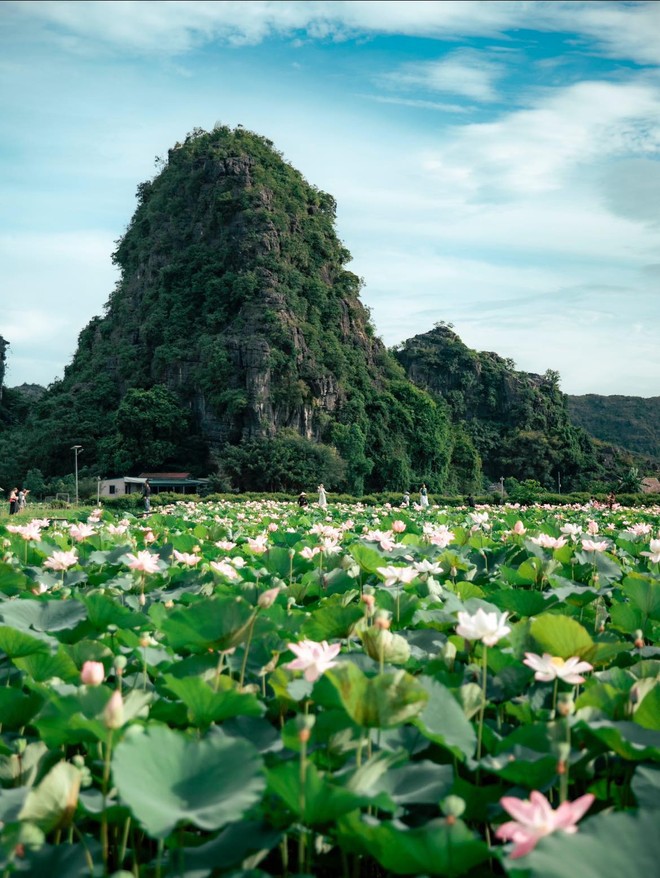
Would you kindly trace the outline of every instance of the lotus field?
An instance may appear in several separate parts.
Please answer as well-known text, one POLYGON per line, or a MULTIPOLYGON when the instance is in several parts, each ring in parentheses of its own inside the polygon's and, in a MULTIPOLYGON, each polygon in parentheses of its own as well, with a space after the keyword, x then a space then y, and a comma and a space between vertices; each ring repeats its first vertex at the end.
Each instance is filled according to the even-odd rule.
POLYGON ((654 873, 660 856, 660 509, 577 507, 394 508, 337 505, 322 509, 265 502, 177 503, 143 518, 97 510, 74 521, 0 522, 0 875, 206 878, 210 876, 514 876, 518 878, 597 878, 654 873))

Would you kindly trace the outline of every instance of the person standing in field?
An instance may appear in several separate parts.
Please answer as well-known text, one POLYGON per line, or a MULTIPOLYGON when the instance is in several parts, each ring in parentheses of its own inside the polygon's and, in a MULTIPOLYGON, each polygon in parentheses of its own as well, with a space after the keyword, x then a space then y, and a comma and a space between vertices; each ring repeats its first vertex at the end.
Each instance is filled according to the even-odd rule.
POLYGON ((11 490, 9 497, 9 514, 11 515, 17 513, 18 501, 18 488, 16 487, 11 490))
POLYGON ((323 483, 318 486, 319 497, 318 502, 318 506, 322 509, 327 509, 327 499, 325 489, 323 483))
POLYGON ((26 488, 21 488, 18 493, 17 504, 17 512, 21 512, 25 509, 26 505, 26 499, 29 492, 26 488))
POLYGON ((144 504, 145 512, 150 513, 150 504, 151 488, 150 483, 148 477, 144 483, 142 495, 144 500, 144 504))
POLYGON ((428 496, 428 492, 425 484, 423 483, 420 489, 420 507, 425 508, 429 506, 428 496))

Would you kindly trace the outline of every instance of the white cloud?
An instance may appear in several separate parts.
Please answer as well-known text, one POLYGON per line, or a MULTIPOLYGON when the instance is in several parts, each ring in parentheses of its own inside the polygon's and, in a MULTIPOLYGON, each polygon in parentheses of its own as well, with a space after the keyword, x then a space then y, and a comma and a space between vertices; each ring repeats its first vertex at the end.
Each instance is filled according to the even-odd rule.
POLYGON ((597 41, 603 53, 648 64, 660 62, 660 41, 649 36, 660 31, 660 4, 651 2, 632 5, 622 2, 580 2, 576 0, 553 0, 549 2, 512 2, 484 0, 351 0, 345 2, 285 0, 222 0, 152 0, 148 2, 123 2, 119 0, 88 0, 84 3, 59 0, 38 3, 31 0, 11 0, 3 5, 7 11, 43 24, 69 51, 90 52, 89 40, 111 47, 148 54, 180 54, 217 39, 232 45, 257 44, 272 35, 294 35, 302 31, 313 39, 339 39, 365 34, 397 34, 449 40, 473 36, 503 37, 506 32, 529 28, 550 32, 578 33, 597 41))
POLYGON ((495 85, 506 73, 506 66, 494 61, 484 53, 469 49, 461 49, 450 53, 442 59, 404 65, 397 70, 383 75, 379 80, 385 84, 400 89, 423 89, 427 91, 458 95, 475 101, 488 102, 497 100, 498 96, 495 85))
POLYGON ((467 198, 497 198, 526 195, 531 196, 563 188, 571 172, 593 161, 627 155, 655 155, 660 149, 660 91, 642 81, 621 83, 583 81, 565 88, 546 92, 539 97, 535 106, 506 114, 494 122, 465 124, 454 128, 454 136, 433 155, 429 155, 426 166, 439 182, 449 178, 452 189, 461 183, 467 198))

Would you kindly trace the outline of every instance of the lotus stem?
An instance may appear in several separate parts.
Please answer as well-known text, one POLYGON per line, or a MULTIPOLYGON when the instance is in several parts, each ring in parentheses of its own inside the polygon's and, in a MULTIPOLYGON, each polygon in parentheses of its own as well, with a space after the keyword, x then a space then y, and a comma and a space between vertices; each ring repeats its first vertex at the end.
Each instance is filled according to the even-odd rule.
POLYGON ((477 761, 481 760, 484 717, 487 700, 486 698, 487 688, 487 661, 488 647, 484 642, 482 654, 482 694, 479 715, 477 753, 477 761))

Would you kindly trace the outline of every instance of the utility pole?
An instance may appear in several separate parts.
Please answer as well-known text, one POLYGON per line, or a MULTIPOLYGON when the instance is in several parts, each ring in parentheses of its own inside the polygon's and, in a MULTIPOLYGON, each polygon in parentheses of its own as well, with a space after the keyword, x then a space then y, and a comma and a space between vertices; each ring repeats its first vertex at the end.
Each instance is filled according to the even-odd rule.
POLYGON ((561 479, 561 475, 559 470, 557 473, 557 481, 558 493, 561 494, 561 485, 562 487, 561 479))

